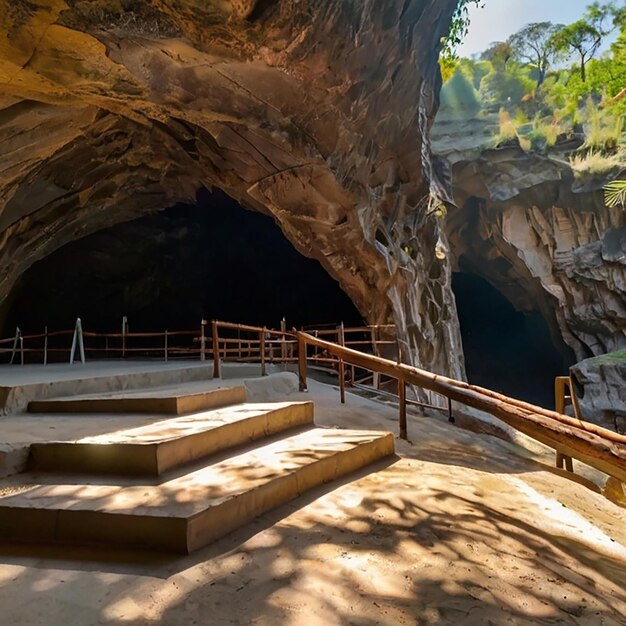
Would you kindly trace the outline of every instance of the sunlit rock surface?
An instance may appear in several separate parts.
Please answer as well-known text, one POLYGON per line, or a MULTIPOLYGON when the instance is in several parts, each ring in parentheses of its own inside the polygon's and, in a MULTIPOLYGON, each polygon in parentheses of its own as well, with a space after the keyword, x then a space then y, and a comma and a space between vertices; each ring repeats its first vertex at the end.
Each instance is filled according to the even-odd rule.
POLYGON ((583 418, 602 424, 607 427, 622 433, 626 433, 626 349, 605 355, 584 360, 571 368, 572 375, 583 418))
POLYGON ((483 276, 498 289, 521 311, 539 311, 550 325, 555 345, 572 349, 576 360, 626 348, 626 214, 622 208, 609 209, 604 205, 602 188, 607 178, 576 179, 564 153, 557 149, 547 154, 527 154, 517 145, 491 149, 486 120, 452 121, 438 119, 433 130, 433 151, 448 159, 457 208, 450 210, 447 222, 448 236, 456 268, 483 276), (468 132, 470 136, 456 144, 450 139, 454 134, 464 138, 468 132))
POLYGON ((1 0, 0 9, 0 300, 6 299, 21 274, 32 264, 68 242, 106 227, 182 202, 193 202, 200 187, 218 187, 248 207, 271 215, 299 252, 321 261, 370 323, 397 322, 405 360, 458 377, 464 373, 444 233, 428 202, 430 193, 445 195, 432 173, 427 129, 435 109, 439 82, 437 59, 440 36, 447 31, 457 0, 298 0, 237 1, 221 0, 1 0))

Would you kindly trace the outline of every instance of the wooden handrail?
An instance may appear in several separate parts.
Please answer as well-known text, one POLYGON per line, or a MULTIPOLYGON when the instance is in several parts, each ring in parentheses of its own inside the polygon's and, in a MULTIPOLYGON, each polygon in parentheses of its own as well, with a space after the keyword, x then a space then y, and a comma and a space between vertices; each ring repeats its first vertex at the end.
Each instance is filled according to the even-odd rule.
MULTIPOLYGON (((329 353, 346 362, 403 381, 408 384, 428 389, 467 406, 487 412, 525 434, 565 455, 575 458, 626 483, 626 437, 607 429, 487 390, 403 364, 331 343, 302 332, 297 332, 300 349, 306 356, 306 346, 310 345, 325 349, 329 353)), ((300 387, 306 389, 306 365, 302 371, 303 358, 300 358, 300 387)))

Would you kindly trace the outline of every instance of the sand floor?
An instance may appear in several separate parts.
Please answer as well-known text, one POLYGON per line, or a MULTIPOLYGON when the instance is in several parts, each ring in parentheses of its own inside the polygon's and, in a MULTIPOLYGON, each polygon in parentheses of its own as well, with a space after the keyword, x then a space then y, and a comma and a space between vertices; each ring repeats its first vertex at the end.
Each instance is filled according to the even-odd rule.
MULTIPOLYGON (((554 455, 533 452, 494 438, 465 431, 442 418, 410 417, 410 443, 396 441, 398 457, 337 485, 325 486, 237 531, 209 547, 184 558, 139 554, 0 545, 0 625, 166 624, 170 625, 239 624, 279 625, 395 624, 626 624, 626 509, 617 507, 587 485, 576 482, 550 467, 554 455)), ((334 389, 312 381, 309 394, 293 394, 289 398, 315 400, 317 424, 396 431, 396 409, 349 394, 346 406, 340 406, 334 389)))

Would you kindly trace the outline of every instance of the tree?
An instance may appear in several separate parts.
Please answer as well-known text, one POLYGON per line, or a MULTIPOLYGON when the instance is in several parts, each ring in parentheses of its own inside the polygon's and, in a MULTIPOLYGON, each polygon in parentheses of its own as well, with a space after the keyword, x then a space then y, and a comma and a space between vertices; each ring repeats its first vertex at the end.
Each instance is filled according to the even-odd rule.
POLYGON ((588 6, 584 18, 558 29, 552 39, 551 44, 559 51, 577 54, 579 58, 580 75, 582 82, 586 82, 587 72, 587 64, 593 58, 600 47, 604 38, 626 19, 626 8, 616 8, 616 4, 612 1, 604 4, 596 2, 588 6))
POLYGON ((444 58, 456 58, 455 48, 461 43, 468 32, 470 22, 469 11, 469 5, 484 7, 484 0, 458 0, 457 7, 453 15, 450 30, 447 36, 442 38, 442 45, 441 56, 444 58))
POLYGON ((481 53, 480 58, 482 60, 491 62, 498 70, 505 70, 508 62, 512 55, 512 49, 509 43, 505 42, 501 42, 493 42, 488 49, 481 53))
POLYGON ((508 39, 507 43, 514 58, 521 62, 527 62, 536 68, 538 73, 537 89, 543 84, 548 70, 557 53, 557 49, 555 45, 555 34, 563 29, 564 25, 556 25, 549 22, 529 23, 508 39))

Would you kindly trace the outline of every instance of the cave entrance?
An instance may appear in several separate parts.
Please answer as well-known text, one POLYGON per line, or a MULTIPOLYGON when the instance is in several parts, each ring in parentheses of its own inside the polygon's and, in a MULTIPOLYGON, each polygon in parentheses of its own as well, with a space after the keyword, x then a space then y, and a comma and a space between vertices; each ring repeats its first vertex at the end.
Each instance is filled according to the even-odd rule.
POLYGON ((81 317, 85 328, 99 332, 119 331, 122 316, 127 316, 132 331, 197 328, 202 317, 277 328, 284 316, 289 327, 344 322, 348 325, 359 325, 364 322, 351 300, 317 261, 305 257, 295 250, 271 217, 242 208, 236 201, 220 191, 200 190, 196 205, 178 205, 164 211, 114 226, 68 244, 34 265, 25 273, 15 291, 5 323, 5 335, 11 334, 18 324, 24 333, 40 332, 46 324, 51 329, 72 328, 77 316, 81 317))
POLYGON ((554 408, 554 377, 566 373, 568 365, 566 357, 553 345, 548 325, 539 312, 518 312, 504 295, 482 277, 471 273, 454 273, 452 285, 456 300, 464 350, 466 370, 469 382, 478 385, 549 408, 554 408))

